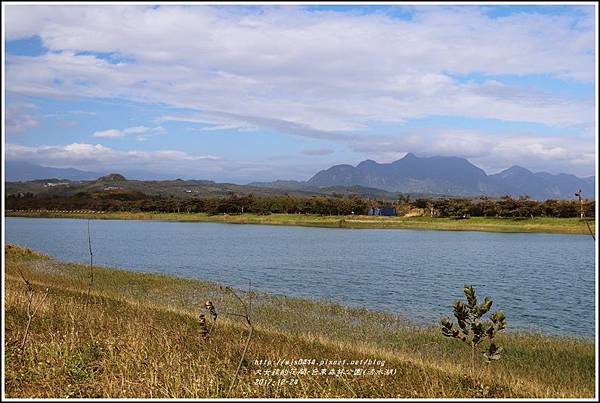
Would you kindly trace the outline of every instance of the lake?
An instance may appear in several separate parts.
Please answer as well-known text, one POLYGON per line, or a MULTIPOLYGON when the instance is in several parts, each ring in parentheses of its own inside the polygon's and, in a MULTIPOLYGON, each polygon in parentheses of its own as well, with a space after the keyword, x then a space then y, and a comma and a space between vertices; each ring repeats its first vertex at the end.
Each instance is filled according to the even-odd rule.
MULTIPOLYGON (((370 309, 391 311, 417 323, 428 324, 437 322, 441 316, 452 316, 452 300, 463 297, 462 290, 464 283, 473 283, 479 297, 489 296, 495 301, 492 310, 504 309, 510 329, 530 330, 551 334, 593 337, 595 327, 595 250, 592 238, 586 235, 498 233, 384 229, 346 229, 152 221, 92 220, 91 231, 95 264, 140 271, 171 274, 182 277, 210 280, 245 289, 250 278, 255 289, 283 295, 329 300, 351 306, 364 306, 370 309)), ((68 262, 89 262, 87 239, 87 220, 6 217, 6 242, 29 247, 68 262)))

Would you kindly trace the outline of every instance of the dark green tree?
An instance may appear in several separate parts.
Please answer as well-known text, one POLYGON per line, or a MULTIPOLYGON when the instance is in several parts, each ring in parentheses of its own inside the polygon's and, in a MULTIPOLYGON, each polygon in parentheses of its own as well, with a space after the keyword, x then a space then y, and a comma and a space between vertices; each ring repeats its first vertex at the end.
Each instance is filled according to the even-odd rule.
POLYGON ((471 368, 472 374, 474 374, 475 360, 475 353, 478 347, 486 340, 490 342, 488 347, 482 351, 485 358, 488 364, 500 358, 503 348, 496 345, 494 339, 498 332, 503 331, 506 327, 506 319, 503 311, 498 311, 493 313, 489 320, 484 320, 483 316, 490 311, 493 302, 490 298, 485 297, 482 303, 478 304, 477 298, 474 290, 471 285, 464 285, 464 293, 467 300, 467 304, 457 299, 453 304, 454 315, 457 321, 456 325, 446 317, 441 319, 442 333, 445 337, 449 337, 462 341, 471 347, 471 368))

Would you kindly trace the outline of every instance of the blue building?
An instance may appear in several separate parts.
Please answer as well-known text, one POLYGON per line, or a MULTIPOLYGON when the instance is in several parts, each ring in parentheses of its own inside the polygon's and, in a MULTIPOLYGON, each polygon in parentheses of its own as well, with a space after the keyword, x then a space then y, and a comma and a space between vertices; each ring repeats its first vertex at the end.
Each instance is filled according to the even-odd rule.
POLYGON ((368 211, 368 215, 371 216, 395 216, 397 215, 396 208, 394 207, 370 207, 368 211))

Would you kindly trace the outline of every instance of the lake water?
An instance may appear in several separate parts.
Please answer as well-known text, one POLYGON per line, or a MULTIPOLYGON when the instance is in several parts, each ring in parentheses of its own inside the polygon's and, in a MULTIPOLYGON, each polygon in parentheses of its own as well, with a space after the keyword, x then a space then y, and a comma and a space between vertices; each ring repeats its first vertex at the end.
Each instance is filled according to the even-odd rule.
MULTIPOLYGON (((434 323, 442 316, 452 316, 451 302, 457 298, 463 299, 462 290, 464 283, 473 283, 479 297, 490 296, 494 301, 494 308, 505 311, 510 328, 589 337, 594 336, 595 284, 595 245, 589 235, 535 234, 368 229, 346 229, 149 221, 95 220, 91 224, 95 263, 139 271, 166 273, 189 278, 206 279, 245 289, 250 278, 255 289, 286 295, 330 300, 348 305, 395 312, 418 323, 434 323)), ((78 219, 7 218, 6 223, 6 242, 30 247, 69 262, 88 262, 87 221, 78 219)))

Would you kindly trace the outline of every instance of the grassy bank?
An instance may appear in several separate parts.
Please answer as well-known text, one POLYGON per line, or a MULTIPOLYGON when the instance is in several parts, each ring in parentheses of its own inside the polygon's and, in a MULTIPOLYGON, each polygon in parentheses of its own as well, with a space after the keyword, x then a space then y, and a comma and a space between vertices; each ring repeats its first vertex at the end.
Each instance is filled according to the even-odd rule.
MULTIPOLYGON (((114 212, 101 213, 37 211, 33 212, 21 211, 15 212, 7 211, 5 216, 64 218, 123 219, 138 220, 155 220, 209 222, 219 222, 237 224, 258 224, 308 226, 338 228, 378 228, 401 229, 457 230, 500 232, 535 232, 558 233, 589 234, 589 230, 584 221, 577 218, 557 218, 539 217, 522 219, 518 218, 502 218, 474 217, 466 219, 419 217, 383 217, 361 216, 329 216, 294 214, 281 214, 261 215, 255 214, 223 215, 208 215, 204 213, 150 213, 114 212)), ((594 219, 588 219, 591 229, 595 231, 594 219)))
MULTIPOLYGON (((6 264, 5 292, 6 366, 6 395, 15 397, 225 397, 233 379, 244 348, 247 329, 242 318, 229 314, 243 311, 238 300, 214 283, 105 268, 95 268, 93 285, 88 299, 89 266, 63 263, 29 250, 9 245, 5 250, 6 264), (205 299, 211 299, 220 313, 208 341, 201 338, 198 318, 199 309, 205 299), (25 347, 20 348, 26 328, 28 299, 25 284, 19 272, 31 283, 35 292, 32 306, 39 309, 33 319, 25 347)), ((254 332, 232 396, 245 397, 594 397, 594 346, 593 341, 508 332, 497 341, 506 348, 505 355, 489 369, 469 375, 470 360, 466 345, 442 337, 437 327, 414 326, 394 315, 344 307, 339 305, 257 293, 252 293, 252 320, 254 332), (315 359, 315 364, 307 364, 308 375, 266 376, 255 371, 275 368, 261 364, 260 360, 277 361, 281 359, 315 359), (362 364, 350 365, 351 360, 385 361, 380 368, 394 372, 387 375, 311 375, 311 369, 370 368, 362 364), (346 361, 345 367, 335 363, 320 365, 322 360, 346 361)))

